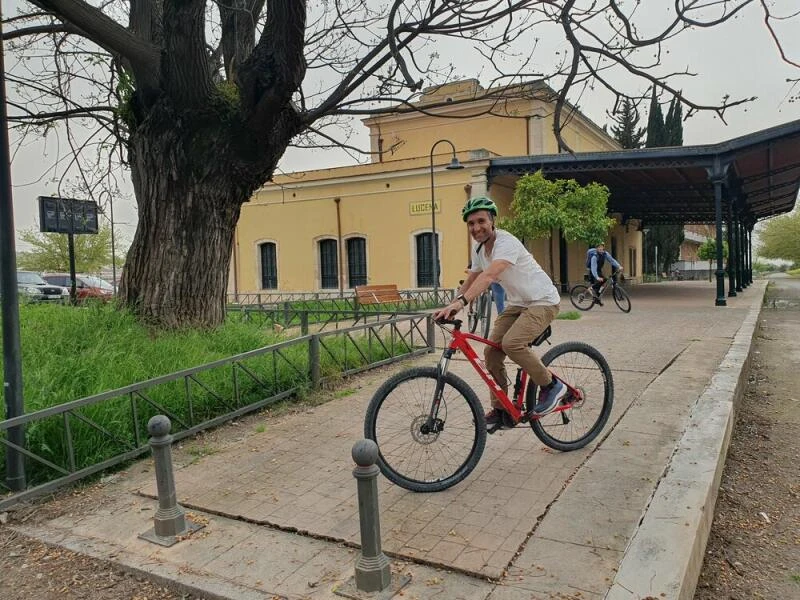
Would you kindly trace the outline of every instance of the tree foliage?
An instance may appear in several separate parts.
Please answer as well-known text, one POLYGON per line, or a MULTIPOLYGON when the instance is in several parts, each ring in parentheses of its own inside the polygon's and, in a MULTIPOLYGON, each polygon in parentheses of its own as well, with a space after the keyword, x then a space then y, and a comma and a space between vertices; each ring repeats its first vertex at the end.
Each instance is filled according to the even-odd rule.
POLYGON ((758 255, 764 258, 788 260, 796 263, 800 263, 800 211, 795 210, 792 214, 776 217, 766 221, 765 225, 759 236, 760 244, 758 251, 758 255))
POLYGON ((646 132, 645 129, 638 126, 640 117, 637 108, 631 100, 627 98, 623 100, 620 110, 612 115, 612 119, 615 123, 611 128, 611 134, 624 149, 632 149, 639 148, 643 145, 646 132))
POLYGON ((615 221, 607 216, 608 190, 604 185, 593 183, 582 186, 573 179, 547 180, 540 171, 522 177, 518 180, 511 205, 511 216, 498 221, 498 225, 522 239, 550 238, 549 266, 550 274, 554 277, 554 230, 559 230, 568 242, 580 241, 592 246, 605 240, 609 229, 615 221))
MULTIPOLYGON (((598 3, 580 0, 395 0, 383 3, 360 0, 333 0, 317 3, 295 0, 30 0, 31 10, 11 16, 6 23, 4 37, 11 54, 9 81, 16 93, 9 118, 21 139, 55 133, 64 137, 68 154, 55 159, 60 196, 65 169, 80 169, 76 179, 90 182, 117 160, 129 166, 140 217, 122 279, 120 297, 142 320, 165 327, 214 326, 223 319, 228 267, 241 206, 273 175, 287 147, 344 147, 356 153, 342 125, 357 117, 416 110, 422 87, 439 85, 460 76, 453 64, 462 64, 468 53, 484 62, 481 74, 498 93, 479 110, 494 111, 509 94, 530 96, 533 78, 552 83, 555 90, 552 124, 561 149, 571 150, 560 135, 585 87, 598 85, 612 91, 618 99, 641 99, 642 81, 678 98, 689 111, 712 110, 722 116, 725 110, 748 100, 725 97, 717 104, 700 104, 682 94, 673 82, 690 71, 668 72, 658 66, 664 43, 692 30, 716 26, 736 17, 753 0, 677 1, 655 31, 647 14, 648 37, 640 37, 642 12, 618 2, 598 3), (556 31, 568 43, 548 56, 538 49, 538 35, 556 31)), ((771 5, 763 3, 765 24, 771 25, 771 5)), ((425 105, 430 112, 449 103, 425 105)))
MULTIPOLYGON (((716 240, 708 237, 698 249, 698 258, 702 260, 707 260, 712 261, 717 259, 717 247, 716 240)), ((727 259, 728 255, 728 246, 726 241, 723 241, 722 250, 723 254, 723 258, 727 259)))
POLYGON ((655 253, 652 248, 658 247, 658 254, 659 264, 653 266, 660 272, 670 272, 672 264, 678 260, 680 251, 680 247, 685 238, 683 225, 679 224, 667 224, 663 225, 657 225, 650 227, 650 232, 648 236, 648 250, 655 258, 655 253))
MULTIPOLYGON (((69 272, 68 235, 58 233, 43 233, 33 229, 20 231, 20 239, 34 248, 17 254, 17 263, 20 269, 44 272, 48 271, 59 272, 69 272)), ((95 273, 112 264, 111 227, 101 227, 97 234, 83 234, 74 236, 75 263, 77 272, 95 273)), ((124 264, 124 258, 120 256, 119 246, 115 250, 117 264, 124 264)), ((121 240, 115 239, 115 245, 119 244, 121 240)))
MULTIPOLYGON (((716 240, 708 237, 698 249, 698 258, 701 260, 709 260, 709 281, 712 281, 713 262, 717 260, 717 247, 716 240)), ((723 260, 728 258, 728 247, 727 242, 723 240, 722 245, 723 260)))

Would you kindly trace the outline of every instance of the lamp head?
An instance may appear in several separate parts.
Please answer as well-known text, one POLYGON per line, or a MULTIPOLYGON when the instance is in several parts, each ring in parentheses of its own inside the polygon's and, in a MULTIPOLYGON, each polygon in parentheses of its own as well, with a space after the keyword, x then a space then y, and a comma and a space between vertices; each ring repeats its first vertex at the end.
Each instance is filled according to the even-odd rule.
POLYGON ((464 167, 459 161, 457 157, 453 156, 451 160, 449 165, 445 168, 448 170, 454 170, 463 169, 464 167))

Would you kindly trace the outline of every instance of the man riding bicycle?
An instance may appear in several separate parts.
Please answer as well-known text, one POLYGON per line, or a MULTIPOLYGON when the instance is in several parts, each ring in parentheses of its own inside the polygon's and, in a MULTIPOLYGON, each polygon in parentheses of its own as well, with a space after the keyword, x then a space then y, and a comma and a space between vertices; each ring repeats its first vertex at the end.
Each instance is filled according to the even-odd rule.
POLYGON ((600 287, 605 280, 602 274, 602 269, 606 262, 610 263, 612 267, 612 277, 618 272, 622 270, 622 265, 616 261, 610 253, 605 251, 604 243, 601 242, 587 252, 587 261, 588 275, 591 286, 593 298, 593 302, 603 306, 600 296, 600 287))
MULTIPOLYGON (((468 276, 459 288, 456 300, 433 314, 435 319, 450 318, 482 293, 494 282, 500 283, 506 292, 506 308, 496 319, 489 339, 501 345, 502 351, 487 345, 484 354, 487 369, 502 390, 508 392, 508 380, 504 363, 506 355, 523 369, 540 388, 540 393, 533 410, 534 414, 541 416, 553 411, 567 392, 566 386, 552 375, 528 344, 544 331, 559 312, 560 295, 551 280, 520 241, 509 232, 495 228, 496 205, 489 197, 481 196, 470 199, 462 209, 462 217, 475 244, 468 276)), ((487 428, 494 432, 499 426, 513 426, 513 421, 499 405, 498 401, 492 396, 492 409, 486 415, 487 428)))

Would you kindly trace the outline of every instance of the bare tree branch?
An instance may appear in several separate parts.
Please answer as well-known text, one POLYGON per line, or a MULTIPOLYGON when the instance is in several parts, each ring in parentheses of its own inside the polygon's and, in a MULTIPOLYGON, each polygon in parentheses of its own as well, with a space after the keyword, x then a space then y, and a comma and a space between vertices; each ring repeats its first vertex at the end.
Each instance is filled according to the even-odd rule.
POLYGON ((160 56, 160 50, 154 45, 144 42, 131 32, 98 10, 82 0, 28 0, 33 4, 56 15, 63 20, 78 26, 97 43, 112 53, 125 57, 134 65, 142 80, 151 80, 157 73, 160 56))

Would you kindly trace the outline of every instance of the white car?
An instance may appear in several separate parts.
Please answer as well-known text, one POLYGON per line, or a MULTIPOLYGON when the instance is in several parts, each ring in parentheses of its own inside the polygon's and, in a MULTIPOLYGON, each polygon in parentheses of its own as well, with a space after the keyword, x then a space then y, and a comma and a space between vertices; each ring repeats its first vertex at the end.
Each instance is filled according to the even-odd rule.
POLYGON ((50 284, 43 279, 39 274, 29 271, 17 271, 17 279, 18 293, 21 301, 36 302, 63 303, 65 297, 63 287, 50 284))

